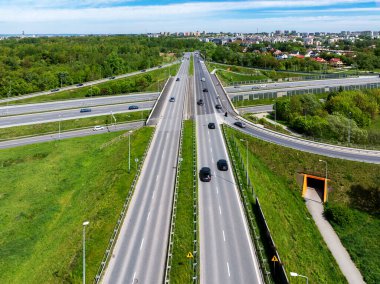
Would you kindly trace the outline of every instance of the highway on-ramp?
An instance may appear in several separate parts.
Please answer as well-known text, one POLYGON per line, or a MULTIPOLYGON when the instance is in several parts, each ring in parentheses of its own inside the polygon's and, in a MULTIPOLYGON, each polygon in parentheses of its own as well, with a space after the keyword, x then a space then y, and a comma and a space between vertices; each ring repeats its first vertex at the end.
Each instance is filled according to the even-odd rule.
POLYGON ((232 170, 232 168, 218 121, 223 111, 215 109, 215 105, 219 103, 216 92, 211 82, 211 78, 204 64, 199 62, 198 57, 195 55, 195 80, 196 100, 203 99, 204 106, 196 105, 197 111, 196 119, 197 127, 198 170, 203 167, 210 167, 212 174, 211 182, 204 182, 200 181, 198 185, 199 195, 200 230, 200 283, 211 284, 259 283, 263 283, 261 272, 255 250, 249 233, 249 229, 232 170), (219 159, 227 159, 229 166, 228 171, 219 171, 216 164, 219 159), (208 123, 215 122, 216 129, 208 129, 208 123), (203 92, 204 88, 208 88, 208 92, 203 92), (205 81, 200 81, 203 76, 205 81))
MULTIPOLYGON (((181 124, 187 81, 182 79, 173 83, 171 95, 175 98, 175 102, 166 101, 162 114, 161 120, 158 124, 139 179, 129 207, 103 278, 101 283, 114 284, 145 283, 162 283, 164 279, 165 265, 169 235, 169 229, 173 198, 177 161, 181 124)), ((185 78, 188 72, 189 60, 184 60, 179 71, 178 77, 185 78)))

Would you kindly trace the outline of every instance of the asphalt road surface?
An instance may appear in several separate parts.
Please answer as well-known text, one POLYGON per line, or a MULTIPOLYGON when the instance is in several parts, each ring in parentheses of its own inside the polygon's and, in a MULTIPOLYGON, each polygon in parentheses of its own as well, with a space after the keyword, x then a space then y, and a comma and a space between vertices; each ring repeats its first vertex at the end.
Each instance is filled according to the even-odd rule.
POLYGON ((157 99, 159 93, 142 93, 140 94, 133 94, 114 96, 101 97, 69 100, 49 102, 32 104, 25 104, 4 106, 0 106, 0 116, 15 115, 43 112, 75 108, 79 108, 99 106, 106 105, 119 104, 123 104, 133 102, 152 101, 157 99))
POLYGON ((202 98, 204 102, 203 106, 196 105, 197 111, 196 121, 197 125, 198 171, 203 167, 209 167, 213 173, 211 182, 199 182, 200 242, 200 283, 210 284, 245 283, 263 283, 255 250, 250 237, 248 226, 234 178, 219 124, 218 119, 224 110, 216 110, 215 105, 220 103, 204 63, 199 63, 198 57, 195 55, 195 87, 197 100, 202 98), (218 171, 216 164, 219 159, 227 159, 229 166, 229 171, 218 171), (208 122, 214 122, 217 129, 208 129, 208 122), (205 82, 201 81, 201 77, 205 77, 205 82), (208 88, 208 92, 203 92, 204 88, 208 88))
MULTIPOLYGON (((78 87, 77 85, 74 85, 61 88, 56 92, 51 92, 51 90, 40 92, 25 95, 14 97, 12 97, 0 100, 0 103, 9 102, 15 101, 27 98, 35 97, 43 95, 53 94, 64 91, 75 89, 86 87, 103 83, 110 81, 113 81, 108 78, 104 78, 99 80, 88 82, 83 83, 83 86, 78 87)), ((145 72, 137 71, 136 72, 115 76, 114 80, 128 77, 140 74, 145 72)), ((165 67, 174 65, 178 63, 178 61, 173 62, 168 64, 162 65, 162 67, 165 67)), ((159 69, 159 67, 152 67, 154 68, 146 69, 146 73, 147 71, 148 72, 159 69)))
POLYGON ((163 110, 161 120, 158 124, 155 134, 129 207, 103 279, 102 283, 112 284, 131 283, 162 283, 164 279, 165 266, 169 235, 169 229, 173 198, 176 169, 181 125, 185 95, 185 82, 183 78, 187 77, 189 61, 185 60, 182 64, 178 76, 182 79, 173 83, 171 96, 175 97, 175 102, 166 101, 166 105, 163 110))
POLYGON ((265 83, 250 85, 242 85, 236 88, 234 87, 226 87, 225 90, 230 93, 232 97, 235 95, 241 95, 245 93, 249 93, 251 94, 258 93, 275 91, 279 92, 282 91, 286 91, 309 88, 313 87, 318 88, 338 86, 355 85, 359 84, 374 83, 380 83, 380 79, 379 76, 360 76, 362 77, 348 78, 335 79, 315 80, 303 81, 287 82, 265 83))
POLYGON ((258 113, 269 112, 273 111, 273 105, 256 105, 258 106, 244 107, 238 108, 239 113, 258 113))
POLYGON ((31 144, 46 142, 53 141, 57 141, 65 139, 93 135, 101 134, 106 132, 110 132, 135 129, 144 126, 143 120, 138 122, 134 122, 122 124, 106 127, 102 130, 93 131, 93 128, 89 128, 64 132, 51 134, 30 137, 26 137, 17 139, 4 141, 0 141, 0 149, 11 148, 31 144))
POLYGON ((105 115, 110 115, 110 113, 125 113, 151 109, 154 103, 152 100, 148 102, 142 102, 123 104, 94 107, 91 108, 91 112, 80 112, 80 108, 76 109, 73 109, 57 111, 38 113, 22 115, 0 117, 0 128, 24 125, 36 124, 57 121, 62 120, 66 120, 82 118, 105 115), (131 110, 127 109, 132 105, 135 105, 139 107, 139 109, 131 110))

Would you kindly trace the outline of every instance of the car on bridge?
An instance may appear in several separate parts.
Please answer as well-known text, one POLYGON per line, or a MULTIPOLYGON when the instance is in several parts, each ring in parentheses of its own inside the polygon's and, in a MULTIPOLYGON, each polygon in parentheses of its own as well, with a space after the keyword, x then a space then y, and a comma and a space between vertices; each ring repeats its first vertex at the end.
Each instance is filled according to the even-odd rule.
POLYGON ((135 105, 132 105, 127 108, 130 110, 138 109, 139 107, 135 105))
POLYGON ((217 164, 217 168, 221 171, 227 171, 228 169, 228 165, 226 160, 225 159, 222 159, 218 160, 217 164))
POLYGON ((245 123, 244 123, 240 121, 237 121, 233 124, 241 128, 245 128, 246 127, 245 123))
POLYGON ((211 171, 209 167, 202 167, 199 173, 200 180, 204 182, 210 182, 211 180, 211 171))

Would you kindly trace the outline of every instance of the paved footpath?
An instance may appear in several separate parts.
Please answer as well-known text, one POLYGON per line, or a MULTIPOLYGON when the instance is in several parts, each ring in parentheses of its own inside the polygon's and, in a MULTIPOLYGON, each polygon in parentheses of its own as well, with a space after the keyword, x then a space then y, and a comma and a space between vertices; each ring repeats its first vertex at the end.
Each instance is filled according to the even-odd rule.
POLYGON ((308 188, 307 193, 305 199, 306 205, 316 224, 322 236, 328 247, 338 264, 342 272, 350 284, 356 284, 365 283, 361 274, 351 259, 348 253, 342 244, 339 238, 330 224, 323 216, 323 204, 320 197, 316 191, 312 188, 308 188))

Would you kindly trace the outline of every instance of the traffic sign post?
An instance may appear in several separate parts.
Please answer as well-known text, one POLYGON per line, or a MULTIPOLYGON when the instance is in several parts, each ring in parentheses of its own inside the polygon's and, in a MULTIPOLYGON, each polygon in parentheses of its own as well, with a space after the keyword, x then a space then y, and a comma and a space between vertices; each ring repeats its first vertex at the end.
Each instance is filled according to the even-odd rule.
POLYGON ((277 259, 276 255, 274 255, 271 260, 273 263, 273 274, 275 277, 275 267, 277 261, 278 263, 278 257, 277 259))

